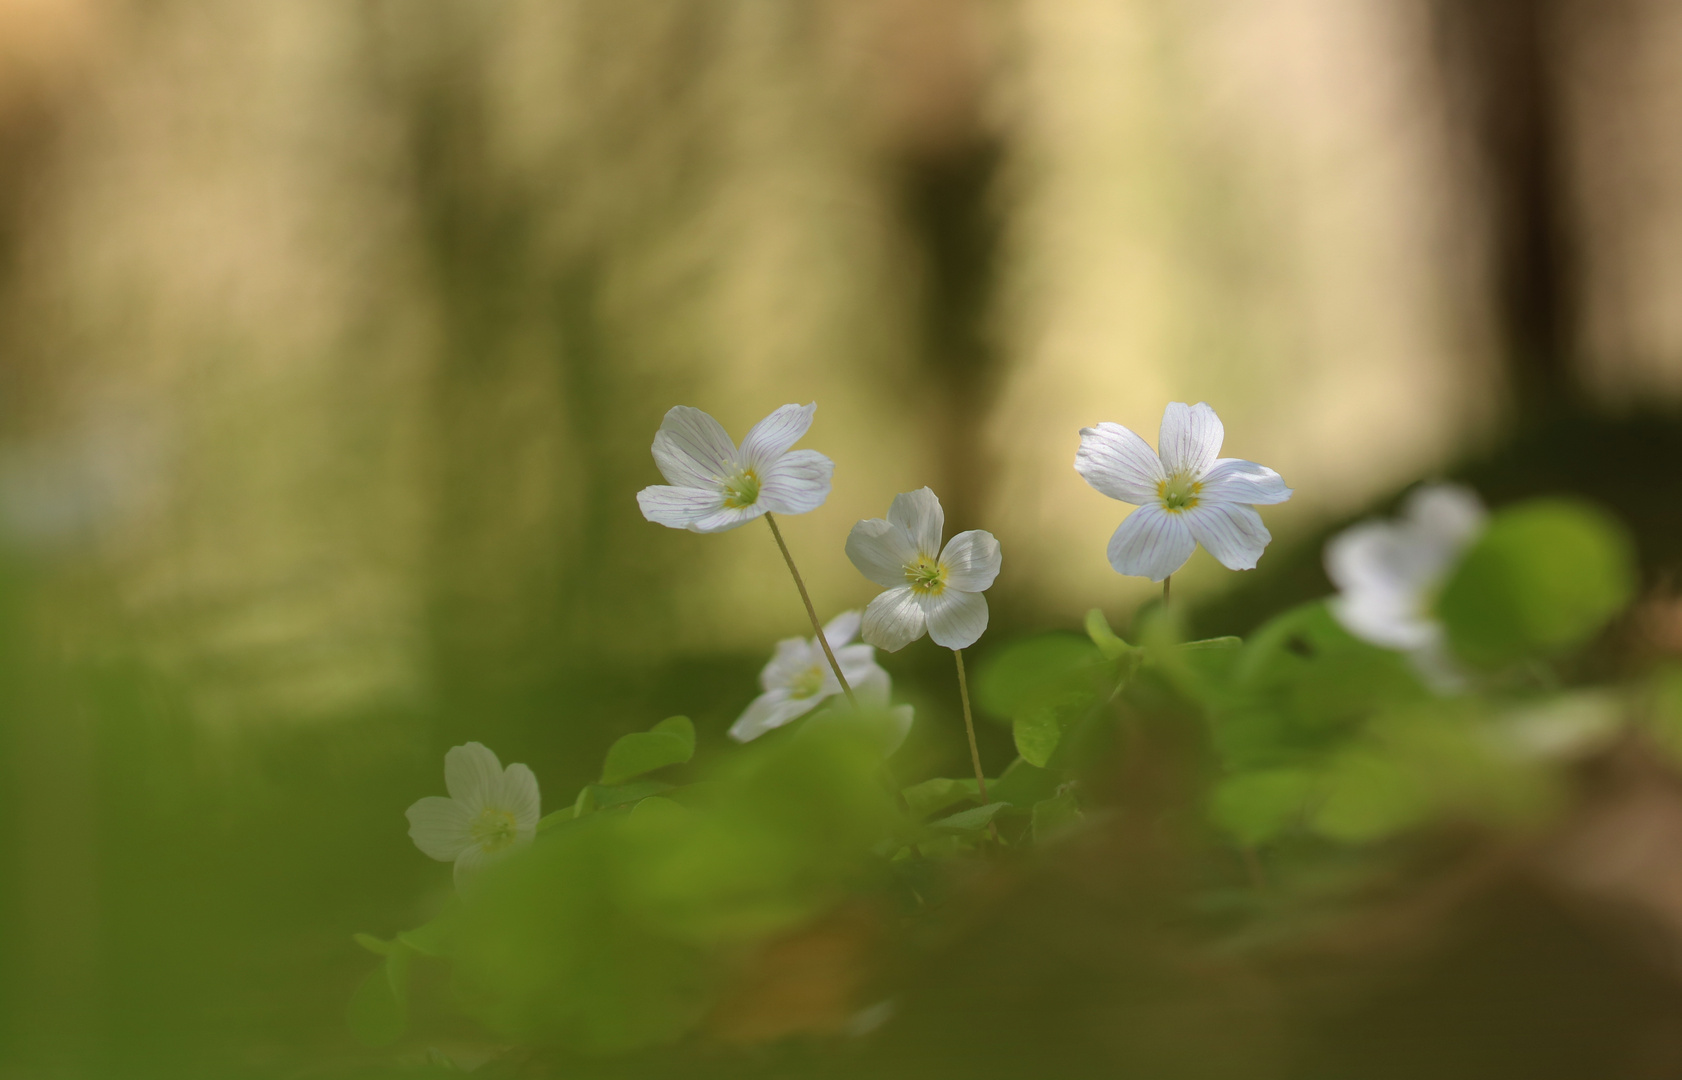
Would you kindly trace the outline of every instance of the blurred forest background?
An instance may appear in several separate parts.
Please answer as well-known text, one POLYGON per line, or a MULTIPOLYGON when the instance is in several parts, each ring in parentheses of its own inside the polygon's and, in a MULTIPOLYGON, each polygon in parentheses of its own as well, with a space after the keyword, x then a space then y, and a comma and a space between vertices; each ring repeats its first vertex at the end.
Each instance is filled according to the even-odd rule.
MULTIPOLYGON (((1471 476, 1490 497, 1571 488, 1607 503, 1637 527, 1653 583, 1675 562, 1682 383, 1682 6, 1657 0, 503 0, 499 2, 0 0, 0 526, 4 547, 0 727, 0 1075, 75 1076, 154 1063, 167 1076, 264 1074, 350 1047, 339 1016, 362 966, 347 938, 448 882, 404 837, 403 806, 440 789, 442 749, 470 738, 534 767, 551 799, 567 798, 616 735, 684 711, 716 747, 774 641, 806 626, 761 528, 699 538, 645 523, 633 495, 658 477, 647 449, 664 410, 680 402, 710 410, 737 436, 777 404, 819 401, 809 445, 837 461, 833 497, 784 527, 825 617, 874 593, 841 555, 846 528, 925 482, 942 495, 951 529, 990 528, 1004 548, 990 642, 1104 607, 1122 617, 1152 589, 1111 573, 1102 550, 1123 509, 1086 488, 1071 469, 1080 426, 1113 419, 1153 437, 1165 401, 1210 401, 1226 422, 1228 453, 1277 467, 1298 495, 1267 515, 1277 539, 1254 576, 1228 575, 1200 552, 1182 585, 1210 632, 1243 632, 1267 606, 1322 593, 1317 538, 1426 475, 1471 476)), ((923 761, 962 761, 948 686, 923 680, 916 648, 887 662, 918 711, 923 761)))

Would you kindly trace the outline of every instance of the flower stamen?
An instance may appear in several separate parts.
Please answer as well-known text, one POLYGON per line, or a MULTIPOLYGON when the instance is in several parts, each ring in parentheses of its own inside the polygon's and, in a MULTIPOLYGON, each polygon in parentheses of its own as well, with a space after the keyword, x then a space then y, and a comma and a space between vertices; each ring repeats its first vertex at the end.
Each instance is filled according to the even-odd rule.
POLYGON ((826 670, 814 665, 793 679, 789 685, 789 693, 792 698, 803 700, 816 696, 824 689, 826 670))
POLYGON ((946 567, 937 560, 924 556, 919 556, 916 562, 905 566, 905 577, 913 592, 922 595, 939 595, 945 590, 946 567))
POLYGON ((511 846, 517 838, 517 822, 512 812, 491 807, 485 807, 469 827, 472 837, 486 853, 493 853, 511 846))
POLYGON ((734 509, 744 508, 754 505, 759 497, 761 482, 756 472, 750 468, 745 468, 724 482, 723 489, 725 496, 724 507, 734 509))
POLYGON ((1178 512, 1198 506, 1202 483, 1182 475, 1174 475, 1158 482, 1157 493, 1163 509, 1170 512, 1178 512))

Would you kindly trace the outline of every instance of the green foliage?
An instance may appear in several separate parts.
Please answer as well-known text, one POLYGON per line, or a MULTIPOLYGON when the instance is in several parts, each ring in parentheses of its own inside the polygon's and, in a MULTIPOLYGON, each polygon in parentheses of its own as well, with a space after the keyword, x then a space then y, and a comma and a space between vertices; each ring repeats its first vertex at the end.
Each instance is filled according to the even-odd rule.
MULTIPOLYGON (((409 972, 413 951, 400 942, 382 943, 384 959, 361 983, 350 1000, 347 1011, 349 1026, 358 1039, 370 1046, 387 1046, 401 1037, 408 1022, 409 972)), ((374 951, 382 951, 370 936, 358 934, 357 942, 374 951)))
POLYGON ((976 678, 976 698, 983 710, 1010 719, 1017 749, 1023 759, 1042 768, 1048 765, 1071 728, 1113 693, 1118 679, 1116 666, 1094 642, 1072 634, 1054 633, 1021 640, 990 656, 976 678))
POLYGON ((650 772, 672 765, 686 763, 692 758, 695 746, 695 733, 693 724, 688 717, 674 716, 660 722, 647 732, 629 734, 616 741, 607 754, 600 782, 604 786, 615 786, 650 772))
POLYGON ((1443 587, 1436 606, 1456 655, 1481 668, 1499 667, 1533 656, 1555 654, 1590 638, 1630 601, 1636 580, 1633 550, 1623 528, 1595 507, 1575 500, 1551 499, 1531 501, 1498 513, 1443 587))
POLYGON ((1073 826, 1081 817, 1078 801, 1072 788, 1033 804, 1031 816, 1032 837, 1036 843, 1042 843, 1073 826))

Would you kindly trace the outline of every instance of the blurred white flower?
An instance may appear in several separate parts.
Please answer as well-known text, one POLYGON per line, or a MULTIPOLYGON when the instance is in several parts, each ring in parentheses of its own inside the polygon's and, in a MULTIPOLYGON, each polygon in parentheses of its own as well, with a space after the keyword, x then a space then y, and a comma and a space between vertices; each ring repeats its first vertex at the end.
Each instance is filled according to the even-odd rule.
POLYGON ((715 418, 698 409, 678 405, 667 412, 652 444, 652 454, 669 485, 650 486, 638 493, 638 502, 647 521, 701 533, 715 533, 735 528, 768 512, 797 515, 820 507, 830 491, 833 461, 813 450, 789 450, 809 429, 816 404, 782 406, 752 427, 738 448, 715 418))
POLYGON ((1340 593, 1328 603, 1332 614, 1350 633, 1373 644, 1408 652, 1435 669, 1442 645, 1443 629, 1431 612, 1438 591, 1460 557, 1483 529, 1487 515, 1477 495, 1464 487, 1440 484, 1423 486, 1407 497, 1399 520, 1363 522, 1339 534, 1325 547, 1325 571, 1340 593))
POLYGON ((525 764, 513 764, 504 769, 496 755, 480 743, 472 742, 450 749, 445 758, 446 787, 451 797, 423 797, 405 812, 410 824, 409 834, 421 852, 440 861, 453 861, 456 882, 460 885, 467 875, 533 839, 541 813, 538 780, 525 764))
POLYGON ((1272 538, 1253 506, 1283 503, 1293 494, 1275 471, 1247 460, 1217 457, 1224 438, 1224 427, 1209 404, 1170 403, 1164 412, 1156 451, 1130 429, 1110 422, 1083 429, 1074 467, 1091 486, 1114 499, 1139 506, 1117 528, 1108 545, 1108 560, 1117 572, 1161 582, 1184 565, 1199 542, 1227 569, 1252 569, 1272 538))
POLYGON ((939 500, 928 487, 895 496, 886 519, 858 521, 846 541, 846 553, 857 568, 869 579, 888 588, 868 605, 861 623, 865 642, 895 652, 926 633, 943 648, 961 649, 972 645, 987 628, 988 608, 982 592, 992 585, 1000 569, 1001 559, 998 541, 987 531, 973 530, 957 534, 941 549, 944 520, 939 500))
MULTIPOLYGON (((728 732, 735 739, 744 743, 807 713, 843 691, 817 639, 795 638, 780 641, 760 677, 763 693, 752 702, 728 732)), ((858 611, 848 611, 832 619, 822 631, 861 707, 885 707, 889 697, 890 677, 875 661, 875 651, 870 645, 852 643, 859 631, 861 617, 858 611)))

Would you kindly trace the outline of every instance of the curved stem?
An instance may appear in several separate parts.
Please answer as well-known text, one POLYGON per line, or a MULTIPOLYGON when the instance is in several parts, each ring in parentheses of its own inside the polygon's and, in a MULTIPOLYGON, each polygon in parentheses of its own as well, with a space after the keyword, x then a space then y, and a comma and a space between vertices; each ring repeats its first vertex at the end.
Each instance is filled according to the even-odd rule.
MULTIPOLYGON (((985 806, 990 803, 976 738, 967 686, 967 679, 961 649, 952 649, 956 665, 966 731, 981 804, 985 806)), ((990 820, 988 826, 989 835, 995 842, 998 838, 997 828, 990 820)))
POLYGON ((1170 574, 1163 579, 1162 604, 1165 609, 1170 601, 1170 591, 1172 575, 1170 574))
POLYGON ((764 517, 789 568, 813 627, 817 639, 850 705, 857 709, 856 699, 841 669, 828 641, 801 577, 772 514, 767 512, 764 517))

